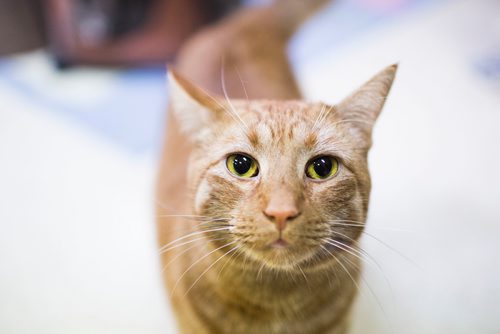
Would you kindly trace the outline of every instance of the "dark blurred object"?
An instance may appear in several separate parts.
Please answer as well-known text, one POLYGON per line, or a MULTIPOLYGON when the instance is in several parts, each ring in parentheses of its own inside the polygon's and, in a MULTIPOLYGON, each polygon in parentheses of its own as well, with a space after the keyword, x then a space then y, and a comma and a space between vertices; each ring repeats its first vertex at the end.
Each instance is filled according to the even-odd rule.
POLYGON ((139 1, 135 0, 123 0, 119 1, 113 0, 79 0, 74 2, 74 9, 71 14, 75 23, 78 33, 82 41, 91 44, 97 44, 106 40, 120 37, 124 34, 128 33, 143 26, 148 18, 153 0, 145 0, 139 1))
POLYGON ((161 64, 173 59, 181 44, 195 31, 221 17, 231 8, 238 4, 240 0, 72 0, 44 0, 48 23, 50 44, 60 66, 84 63, 110 65, 161 64))
POLYGON ((43 46, 45 42, 44 26, 40 1, 30 0, 0 0, 0 56, 3 55, 27 51, 43 46))
POLYGON ((162 64, 174 58, 177 51, 184 41, 193 33, 202 27, 215 21, 240 4, 240 0, 0 0, 0 55, 8 54, 30 50, 48 44, 60 67, 78 64, 121 65, 151 65, 162 64))

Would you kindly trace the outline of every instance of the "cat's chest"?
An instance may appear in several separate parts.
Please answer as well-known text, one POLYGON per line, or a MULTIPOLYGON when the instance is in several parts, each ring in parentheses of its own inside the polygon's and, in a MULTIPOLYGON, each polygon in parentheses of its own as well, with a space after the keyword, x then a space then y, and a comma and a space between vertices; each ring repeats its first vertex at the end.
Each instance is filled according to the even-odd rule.
POLYGON ((214 287, 205 282, 198 286, 190 300, 193 310, 208 326, 210 333, 275 333, 279 334, 320 333, 343 333, 337 330, 345 317, 346 305, 344 298, 333 291, 327 289, 321 294, 314 294, 308 289, 290 289, 288 293, 278 288, 273 292, 269 287, 259 286, 252 287, 252 291, 241 292, 246 290, 240 288, 237 294, 231 291, 231 284, 221 284, 214 287))

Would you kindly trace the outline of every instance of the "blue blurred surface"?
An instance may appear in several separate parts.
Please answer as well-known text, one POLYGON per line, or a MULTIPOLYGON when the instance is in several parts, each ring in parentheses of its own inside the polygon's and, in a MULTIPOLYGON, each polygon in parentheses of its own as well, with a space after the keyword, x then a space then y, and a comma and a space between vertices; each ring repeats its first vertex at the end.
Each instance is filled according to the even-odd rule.
MULTIPOLYGON (((158 148, 164 123, 166 108, 166 95, 165 68, 148 68, 112 71, 111 80, 106 81, 106 94, 99 94, 89 102, 83 104, 47 91, 47 86, 33 84, 31 76, 27 77, 19 72, 27 64, 14 57, 0 60, 0 80, 12 87, 24 95, 33 103, 48 107, 46 109, 79 123, 96 133, 131 153, 155 152, 158 148)), ((305 62, 313 60, 328 51, 349 43, 376 26, 400 17, 418 9, 443 2, 448 0, 380 0, 376 1, 358 0, 352 1, 340 0, 334 2, 299 32, 290 45, 291 62, 295 68, 305 62)), ((52 66, 48 55, 45 55, 44 70, 53 71, 56 76, 56 71, 52 66)), ((90 79, 89 86, 94 83, 90 79)), ((72 69, 67 74, 71 76, 72 69)))

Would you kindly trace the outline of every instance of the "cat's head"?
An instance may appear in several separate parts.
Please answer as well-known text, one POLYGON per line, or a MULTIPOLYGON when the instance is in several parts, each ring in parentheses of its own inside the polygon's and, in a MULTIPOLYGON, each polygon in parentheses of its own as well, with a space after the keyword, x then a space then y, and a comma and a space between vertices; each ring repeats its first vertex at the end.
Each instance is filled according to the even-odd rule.
POLYGON ((211 96, 175 73, 170 73, 171 104, 177 120, 194 145, 187 172, 192 196, 194 213, 209 218, 198 227, 211 232, 206 232, 218 247, 228 245, 226 250, 234 249, 248 258, 273 268, 290 269, 299 265, 314 267, 333 257, 325 255, 345 251, 359 238, 366 218, 370 189, 370 179, 367 164, 367 154, 371 144, 372 127, 383 106, 393 81, 397 66, 393 65, 386 68, 337 105, 331 106, 321 103, 308 103, 300 101, 265 101, 228 100, 211 96))

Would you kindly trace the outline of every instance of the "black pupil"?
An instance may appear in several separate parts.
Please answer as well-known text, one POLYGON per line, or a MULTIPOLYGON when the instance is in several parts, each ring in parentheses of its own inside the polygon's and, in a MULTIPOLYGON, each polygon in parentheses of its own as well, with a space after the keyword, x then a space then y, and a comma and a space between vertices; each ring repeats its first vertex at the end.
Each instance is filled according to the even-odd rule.
POLYGON ((330 158, 322 157, 313 161, 313 167, 315 172, 322 178, 327 177, 330 173, 332 169, 332 161, 330 158))
POLYGON ((249 157, 241 155, 236 155, 233 162, 234 169, 238 174, 243 175, 249 171, 252 166, 252 161, 249 157))

